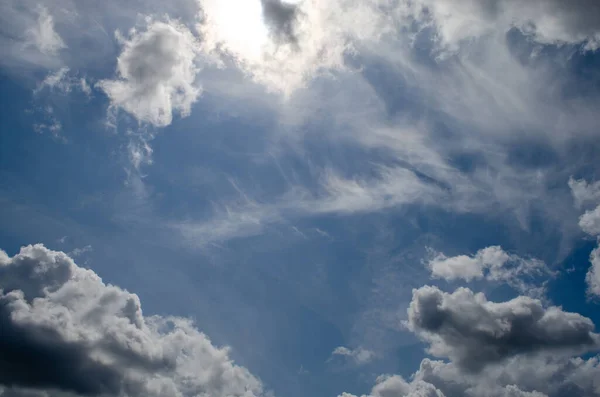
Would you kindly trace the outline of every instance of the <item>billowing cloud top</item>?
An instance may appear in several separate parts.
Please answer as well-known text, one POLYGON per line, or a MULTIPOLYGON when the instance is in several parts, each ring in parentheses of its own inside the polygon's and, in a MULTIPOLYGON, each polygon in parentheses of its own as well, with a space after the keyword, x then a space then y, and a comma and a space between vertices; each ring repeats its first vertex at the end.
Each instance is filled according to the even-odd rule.
POLYGON ((0 251, 0 321, 3 330, 0 342, 0 383, 3 387, 3 395, 24 396, 33 391, 47 392, 49 396, 60 395, 98 396, 104 395, 180 397, 189 396, 253 397, 263 395, 261 382, 245 369, 234 364, 229 357, 227 348, 218 348, 188 320, 182 318, 153 316, 144 318, 138 297, 115 286, 105 284, 94 272, 77 266, 70 257, 61 252, 52 251, 39 244, 23 247, 15 257, 9 257, 4 251, 0 251))
POLYGON ((198 46, 196 39, 186 27, 178 23, 168 22, 148 21, 144 31, 132 30, 129 39, 122 38, 123 50, 117 61, 117 80, 101 80, 97 86, 105 91, 110 99, 112 108, 122 108, 134 116, 140 121, 150 123, 158 127, 169 125, 172 121, 173 113, 177 112, 183 116, 189 115, 191 106, 200 95, 201 89, 195 80, 198 68, 195 62, 198 46))
POLYGON ((564 351, 568 354, 599 350, 600 336, 594 332, 594 324, 587 318, 579 314, 566 312, 557 307, 544 308, 541 301, 522 296, 503 303, 489 302, 483 294, 477 294, 466 288, 460 288, 451 294, 443 292, 436 287, 425 286, 413 291, 413 297, 408 310, 408 327, 430 344, 430 352, 439 357, 447 357, 460 366, 473 371, 479 370, 488 364, 500 362, 508 358, 521 354, 564 351))

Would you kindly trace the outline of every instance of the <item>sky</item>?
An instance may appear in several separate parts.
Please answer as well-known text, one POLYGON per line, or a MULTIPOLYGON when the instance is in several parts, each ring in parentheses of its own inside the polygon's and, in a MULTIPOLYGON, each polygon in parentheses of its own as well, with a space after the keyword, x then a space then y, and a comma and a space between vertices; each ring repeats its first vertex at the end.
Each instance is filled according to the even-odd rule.
POLYGON ((0 13, 0 397, 600 397, 600 153, 600 3, 595 0, 225 0, 105 0, 3 0, 0 13))

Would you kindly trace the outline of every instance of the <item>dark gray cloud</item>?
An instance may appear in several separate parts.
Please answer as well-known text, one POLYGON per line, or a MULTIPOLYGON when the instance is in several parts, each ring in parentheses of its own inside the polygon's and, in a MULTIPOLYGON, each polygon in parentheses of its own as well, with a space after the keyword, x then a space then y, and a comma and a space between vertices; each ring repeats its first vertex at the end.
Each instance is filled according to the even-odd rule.
POLYGON ((82 396, 112 395, 156 397, 209 395, 213 397, 238 396, 252 397, 262 395, 262 384, 244 368, 237 366, 228 358, 227 349, 217 348, 187 320, 181 318, 143 317, 138 297, 115 286, 107 285, 92 271, 80 268, 66 254, 49 250, 42 245, 24 247, 12 258, 0 249, 0 327, 2 334, 0 341, 0 395, 4 397, 41 394, 53 396, 63 395, 82 396))
POLYGON ((274 38, 280 43, 288 43, 297 44, 298 41, 296 36, 295 27, 298 16, 298 9, 296 5, 284 2, 281 0, 261 0, 264 20, 274 38))
POLYGON ((85 347, 79 344, 65 341, 57 331, 51 328, 41 327, 24 327, 14 323, 10 317, 10 300, 3 297, 0 301, 0 326, 2 330, 2 337, 0 341, 0 384, 10 387, 23 387, 47 389, 57 389, 85 395, 118 394, 121 388, 122 376, 118 369, 93 360, 85 347))
POLYGON ((413 297, 408 310, 408 327, 424 340, 430 343, 430 352, 439 357, 448 357, 459 367, 472 371, 476 371, 491 363, 498 363, 508 358, 523 354, 551 352, 573 354, 597 350, 599 346, 599 335, 594 332, 594 325, 591 320, 576 313, 568 313, 557 307, 545 308, 539 300, 521 296, 506 302, 497 303, 489 302, 483 294, 476 294, 465 288, 460 288, 451 294, 443 292, 436 287, 425 286, 413 291, 413 297))

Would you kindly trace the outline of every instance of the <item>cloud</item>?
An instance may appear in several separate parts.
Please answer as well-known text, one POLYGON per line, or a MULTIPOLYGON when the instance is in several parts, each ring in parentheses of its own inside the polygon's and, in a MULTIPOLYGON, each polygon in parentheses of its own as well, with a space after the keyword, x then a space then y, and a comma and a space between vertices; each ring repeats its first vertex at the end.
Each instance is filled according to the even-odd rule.
MULTIPOLYGON (((600 394, 600 356, 582 358, 577 355, 598 350, 599 335, 593 333, 593 325, 590 320, 577 314, 565 312, 557 307, 543 307, 540 302, 524 296, 502 303, 488 302, 483 294, 474 294, 468 289, 460 288, 451 294, 445 293, 434 287, 425 286, 413 291, 413 299, 408 310, 409 315, 408 328, 430 344, 430 353, 448 358, 447 362, 423 358, 418 370, 407 380, 398 375, 383 375, 378 377, 369 397, 549 397, 594 396, 600 394)), ((340 397, 357 397, 344 392, 340 397)))
POLYGON ((110 106, 115 109, 122 109, 132 115, 140 122, 148 123, 158 127, 163 127, 171 124, 174 112, 184 117, 190 114, 192 105, 199 97, 201 90, 195 78, 199 70, 195 61, 198 54, 198 43, 193 34, 184 25, 168 20, 166 22, 147 20, 145 29, 141 31, 133 29, 128 38, 122 38, 122 51, 117 60, 117 77, 113 80, 102 80, 97 83, 97 87, 103 90, 110 99, 110 106))
POLYGON ((39 244, 22 248, 13 258, 0 250, 0 319, 4 335, 0 343, 0 385, 4 387, 3 395, 26 395, 30 392, 45 392, 52 396, 64 393, 82 396, 111 395, 146 396, 193 396, 197 395, 253 397, 262 394, 262 383, 245 369, 234 364, 229 357, 227 348, 218 348, 187 319, 173 317, 143 316, 138 296, 114 286, 106 284, 92 271, 78 267, 69 256, 61 252, 52 251, 39 244))
MULTIPOLYGON (((575 199, 576 208, 580 208, 583 204, 592 203, 597 203, 600 199, 600 182, 588 184, 585 180, 575 180, 571 178, 569 181, 569 186, 575 199)), ((589 258, 590 266, 586 275, 585 279, 587 286, 587 293, 589 297, 600 298, 600 246, 591 251, 589 258)), ((595 209, 586 211, 579 219, 579 227, 586 233, 595 237, 600 238, 600 204, 595 209)))
MULTIPOLYGON (((585 278, 587 286, 587 294, 591 297, 600 297, 600 204, 595 209, 586 211, 579 217, 579 227, 586 233, 597 238, 599 242, 599 246, 592 251, 589 256, 590 266, 585 278)), ((584 204, 590 203, 595 204, 600 201, 600 182, 596 182, 589 184, 584 180, 574 180, 572 177, 569 181, 569 186, 574 197, 577 209, 584 204)))
POLYGON ((75 258, 82 255, 93 251, 93 249, 91 245, 86 245, 86 246, 79 248, 79 247, 74 249, 68 253, 69 256, 73 258, 75 258))
POLYGON ((571 190, 572 195, 575 201, 576 208, 580 208, 585 205, 590 204, 597 204, 600 200, 600 181, 589 183, 585 180, 576 180, 570 176, 568 183, 571 190))
POLYGON ((445 197, 445 191, 433 183, 421 178, 409 169, 398 167, 375 166, 375 177, 369 178, 343 176, 330 169, 325 169, 314 192, 301 185, 292 186, 281 195, 270 201, 254 200, 236 187, 239 194, 239 199, 216 205, 211 217, 200 221, 186 220, 178 222, 171 222, 171 226, 182 234, 185 240, 196 246, 222 242, 231 239, 256 235, 262 233, 265 227, 303 216, 318 216, 330 214, 346 215, 377 212, 384 209, 395 208, 416 203, 423 204, 431 204, 439 197, 445 197))
POLYGON ((590 254, 590 267, 587 273, 585 278, 588 288, 587 292, 591 296, 600 297, 600 246, 593 250, 590 254))
POLYGON ((357 365, 363 365, 368 363, 372 361, 377 355, 372 351, 361 347, 354 349, 350 349, 346 347, 341 346, 336 348, 335 348, 331 354, 331 358, 338 356, 343 357, 351 361, 357 365))
POLYGON ((516 0, 489 1, 485 0, 461 0, 457 1, 441 0, 418 0, 415 12, 418 17, 419 13, 423 19, 431 18, 437 28, 440 42, 447 47, 456 48, 461 42, 488 34, 499 33, 503 34, 514 26, 528 34, 539 43, 550 44, 584 44, 585 49, 596 50, 600 44, 600 7, 595 0, 579 0, 568 4, 560 0, 538 0, 530 1, 525 4, 516 0))
POLYGON ((431 384, 424 382, 414 382, 408 383, 396 374, 395 376, 382 376, 377 379, 377 384, 372 388, 371 395, 374 397, 390 397, 395 396, 418 397, 444 397, 442 393, 431 384))
POLYGON ((67 137, 62 134, 63 124, 59 115, 65 111, 65 106, 60 101, 60 96, 65 96, 74 92, 89 98, 92 93, 91 88, 84 77, 81 77, 74 73, 67 67, 62 67, 54 71, 50 71, 42 81, 38 83, 36 88, 33 91, 33 98, 36 105, 31 109, 27 111, 35 116, 32 127, 34 131, 40 134, 48 133, 56 140, 63 143, 69 143, 67 137))
POLYGON ((553 274, 543 261, 535 259, 528 259, 506 253, 500 246, 491 246, 480 250, 474 256, 461 255, 452 257, 448 257, 443 254, 432 251, 433 257, 428 261, 427 266, 431 271, 432 277, 453 281, 459 279, 467 281, 484 278, 489 281, 504 282, 522 293, 537 295, 543 292, 532 282, 528 282, 528 279, 545 276, 553 274))
POLYGON ((510 359, 503 365, 485 367, 481 372, 474 374, 463 371, 453 363, 446 363, 425 358, 421 363, 419 370, 413 376, 414 381, 420 381, 430 383, 441 390, 446 397, 462 397, 466 396, 477 397, 547 397, 596 396, 600 390, 600 385, 597 380, 600 373, 599 358, 595 357, 585 360, 578 357, 572 358, 558 358, 550 356, 533 356, 527 357, 521 356, 510 359))
POLYGON ((376 168, 375 172, 376 176, 372 178, 348 178, 331 171, 325 171, 321 184, 322 192, 313 200, 309 200, 303 205, 311 211, 326 213, 352 213, 371 212, 416 202, 434 202, 436 196, 444 196, 444 191, 440 187, 421 178, 414 172, 406 168, 381 166, 376 168))
MULTIPOLYGON (((379 397, 404 397, 408 396, 421 397, 567 397, 579 396, 584 397, 599 395, 600 389, 599 377, 600 373, 599 357, 593 357, 585 360, 581 358, 558 358, 550 356, 511 357, 504 365, 486 367, 476 374, 465 371, 453 363, 423 359, 419 368, 408 381, 397 375, 386 375, 378 377, 376 384, 369 395, 379 397)), ((348 393, 344 393, 340 396, 353 397, 348 393)))
MULTIPOLYGON (((377 378, 376 384, 372 389, 370 395, 361 397, 445 397, 442 392, 429 383, 420 381, 410 382, 405 381, 401 376, 395 375, 384 375, 377 378)), ((348 393, 343 393, 338 397, 358 397, 348 393)))
POLYGON ((74 90, 78 90, 88 96, 92 94, 92 89, 84 77, 79 77, 76 75, 71 73, 69 67, 62 67, 56 71, 48 73, 48 74, 37 87, 34 91, 34 95, 39 95, 45 88, 51 92, 59 92, 63 94, 68 94, 74 90))
POLYGON ((389 26, 386 16, 380 12, 378 2, 362 1, 350 5, 345 1, 337 0, 325 3, 318 0, 309 0, 293 3, 280 0, 250 0, 246 1, 226 0, 222 1, 208 0, 202 3, 203 16, 198 28, 204 39, 203 45, 206 52, 225 59, 232 56, 236 66, 270 91, 280 93, 288 97, 307 85, 314 79, 346 68, 344 57, 352 51, 352 42, 358 39, 367 42, 375 39, 389 26), (230 9, 242 7, 243 14, 233 13, 230 9))
POLYGON ((263 16, 265 22, 275 37, 276 42, 287 43, 296 43, 297 39, 295 33, 295 25, 297 21, 298 5, 287 3, 281 0, 261 0, 263 16))
POLYGON ((579 225, 584 232, 590 235, 595 236, 600 235, 600 205, 593 210, 587 211, 580 217, 579 221, 579 225))
POLYGON ((426 286, 413 290, 413 297, 408 310, 407 327, 430 345, 429 350, 435 356, 449 358, 460 367, 472 371, 477 371, 490 364, 499 363, 513 356, 549 352, 575 354, 597 350, 600 345, 600 336, 594 333, 594 324, 587 318, 575 313, 566 312, 558 307, 546 307, 538 300, 523 296, 501 303, 489 302, 482 293, 476 294, 465 288, 460 288, 451 294, 443 292, 436 287, 426 286))
POLYGON ((37 20, 37 24, 29 28, 26 33, 27 39, 27 44, 31 45, 38 49, 43 54, 52 56, 56 55, 58 51, 68 48, 59 34, 55 30, 54 21, 52 15, 50 15, 47 8, 40 5, 37 9, 38 16, 37 20))

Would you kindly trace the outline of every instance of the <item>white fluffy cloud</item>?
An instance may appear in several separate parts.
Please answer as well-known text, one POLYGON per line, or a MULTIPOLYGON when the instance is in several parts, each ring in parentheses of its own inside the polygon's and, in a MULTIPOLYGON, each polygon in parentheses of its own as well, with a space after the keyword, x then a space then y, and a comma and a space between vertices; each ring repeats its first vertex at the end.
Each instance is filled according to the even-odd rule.
MULTIPOLYGON (((579 358, 559 358, 548 356, 539 356, 535 357, 516 357, 509 360, 503 365, 487 367, 475 375, 464 371, 452 363, 424 359, 419 368, 408 381, 397 375, 380 376, 369 396, 376 397, 575 397, 591 397, 600 394, 600 372, 599 357, 593 357, 586 360, 579 358)), ((340 397, 356 397, 348 393, 342 393, 340 397)))
POLYGON ((587 211, 580 217, 579 221, 579 225, 584 232, 590 235, 595 236, 600 236, 600 205, 593 210, 587 211))
POLYGON ((461 255, 452 257, 448 257, 441 253, 432 252, 433 256, 427 264, 434 278, 442 278, 449 281, 461 279, 467 281, 484 278, 490 281, 504 282, 521 292, 533 295, 538 295, 542 291, 532 282, 531 278, 553 275, 545 263, 539 260, 531 258, 523 258, 506 252, 499 246, 492 246, 479 250, 474 256, 461 255))
MULTIPOLYGON (((398 375, 385 375, 377 378, 376 384, 372 389, 370 395, 361 397, 444 397, 443 393, 430 383, 420 381, 408 382, 398 375)), ((338 397, 357 397, 348 393, 347 393, 343 393, 338 397)))
POLYGON ((452 363, 447 363, 425 359, 421 363, 420 368, 413 376, 413 380, 429 383, 440 389, 446 397, 563 397, 580 396, 585 397, 597 395, 600 390, 600 384, 597 380, 600 373, 597 356, 586 360, 579 358, 559 358, 548 356, 539 356, 535 357, 516 357, 507 361, 504 365, 487 367, 477 374, 466 373, 452 363))
POLYGON ((0 345, 0 385, 4 387, 3 395, 25 396, 32 392, 42 392, 49 396, 72 395, 172 396, 177 397, 205 395, 219 397, 251 397, 262 395, 262 383, 245 369, 234 364, 229 357, 227 348, 218 348, 188 320, 174 317, 144 316, 137 296, 115 286, 105 284, 93 271, 78 267, 69 256, 61 252, 52 251, 39 244, 24 247, 13 258, 0 250, 0 313, 3 335, 0 345))
MULTIPOLYGON (((581 207, 584 204, 597 204, 600 200, 600 182, 588 183, 583 180, 574 180, 570 178, 569 183, 577 207, 581 207)), ((600 245, 592 251, 590 255, 590 267, 586 275, 587 291, 590 296, 600 297, 600 245)), ((579 219, 579 227, 586 233, 599 239, 600 242, 600 204, 595 209, 586 211, 579 219)))
POLYGON ((436 356, 449 358, 460 367, 475 372, 490 364, 499 363, 513 356, 549 352, 569 355, 598 350, 600 346, 600 336, 594 332, 594 325, 591 320, 576 313, 565 312, 559 307, 544 307, 539 300, 521 296, 506 302, 496 303, 488 301, 484 295, 462 287, 450 294, 443 292, 436 287, 425 286, 413 291, 413 298, 409 306, 407 326, 421 338, 430 344, 429 351, 436 356))
POLYGON ((586 275, 586 282, 588 286, 588 294, 593 296, 600 297, 600 247, 598 247, 592 251, 590 255, 590 267, 586 275))
MULTIPOLYGON (((409 315, 408 328, 428 343, 430 353, 450 359, 446 362, 424 358, 418 370, 407 380, 397 375, 385 375, 378 378, 369 396, 376 397, 590 397, 600 395, 600 356, 583 359, 577 355, 599 350, 599 335, 593 332, 594 326, 590 320, 576 313, 568 313, 557 307, 544 307, 539 301, 523 296, 509 301, 497 303, 489 302, 483 294, 475 294, 468 289, 460 288, 453 293, 445 293, 434 287, 426 286, 413 291, 413 299, 408 310, 409 315)), ((340 397, 356 397, 347 392, 340 397)))
POLYGON ((189 115, 192 105, 200 95, 201 89, 195 78, 199 70, 196 61, 198 53, 198 45, 196 37, 183 25, 173 21, 159 21, 147 20, 147 25, 144 30, 131 30, 129 38, 122 39, 122 51, 117 60, 117 78, 113 80, 102 80, 96 85, 107 94, 111 102, 110 106, 115 109, 122 109, 134 116, 137 120, 161 127, 169 125, 175 112, 183 116, 189 115))

